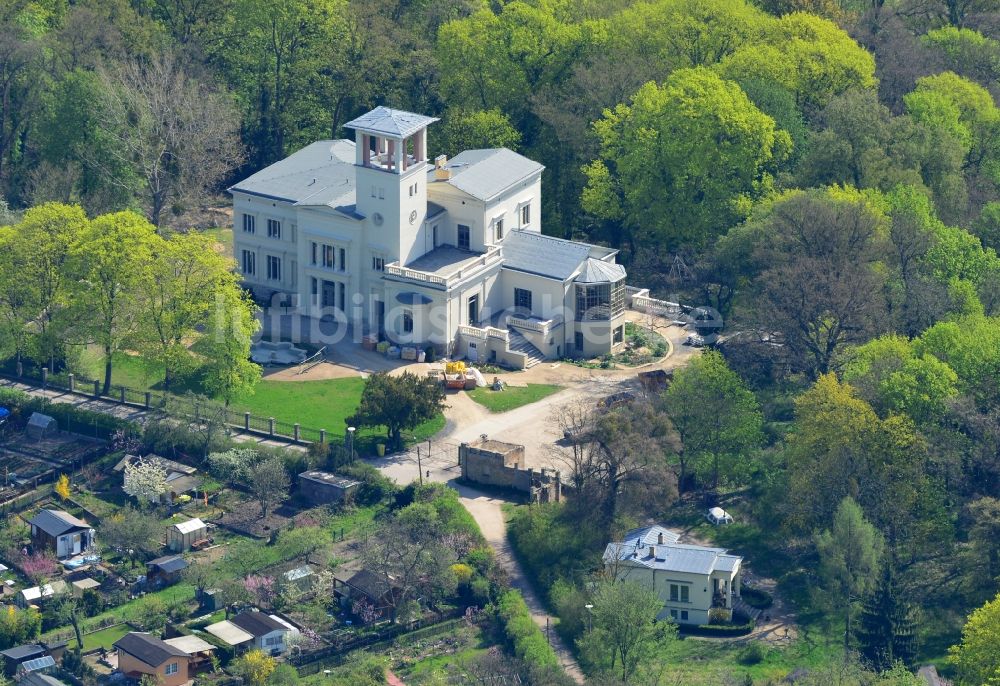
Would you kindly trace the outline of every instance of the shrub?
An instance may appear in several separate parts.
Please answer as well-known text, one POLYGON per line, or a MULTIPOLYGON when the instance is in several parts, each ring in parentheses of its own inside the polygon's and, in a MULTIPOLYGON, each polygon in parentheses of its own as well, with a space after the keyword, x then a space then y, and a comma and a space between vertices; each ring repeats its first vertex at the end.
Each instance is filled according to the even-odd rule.
POLYGON ((769 609, 773 604, 773 597, 765 591, 754 588, 742 587, 740 597, 750 606, 759 609, 769 609))
POLYGON ((372 466, 362 462, 355 463, 341 467, 339 473, 362 482, 355 495, 355 502, 361 506, 375 505, 382 502, 388 498, 393 497, 397 490, 395 483, 372 466))
POLYGON ((739 651, 737 658, 740 663, 749 666, 759 664, 765 660, 768 654, 768 649, 764 644, 758 641, 752 641, 739 651))
POLYGON ((532 619, 526 603, 519 592, 513 589, 505 592, 500 598, 498 605, 498 615, 504 627, 504 632, 513 649, 515 655, 529 664, 538 667, 558 667, 558 659, 539 628, 532 619))

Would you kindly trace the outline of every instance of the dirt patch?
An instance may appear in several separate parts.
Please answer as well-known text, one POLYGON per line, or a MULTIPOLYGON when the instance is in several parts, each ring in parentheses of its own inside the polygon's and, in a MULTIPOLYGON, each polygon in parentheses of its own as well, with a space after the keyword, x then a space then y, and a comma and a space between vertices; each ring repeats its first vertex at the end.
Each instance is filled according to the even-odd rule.
POLYGON ((279 507, 271 511, 266 518, 262 517, 262 512, 258 503, 250 500, 241 500, 220 518, 213 522, 219 525, 240 534, 260 539, 268 539, 274 534, 290 526, 296 513, 295 509, 285 506, 279 507))

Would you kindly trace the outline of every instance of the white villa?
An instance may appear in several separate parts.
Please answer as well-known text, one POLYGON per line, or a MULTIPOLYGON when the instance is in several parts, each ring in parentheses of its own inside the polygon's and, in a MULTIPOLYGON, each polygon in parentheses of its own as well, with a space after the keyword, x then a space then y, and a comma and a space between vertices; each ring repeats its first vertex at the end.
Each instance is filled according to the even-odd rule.
POLYGON ((624 339, 625 269, 616 263, 613 249, 546 236, 540 230, 542 165, 504 148, 465 151, 450 159, 442 154, 431 163, 427 160, 427 127, 437 119, 380 106, 345 125, 355 131, 355 140, 326 140, 313 143, 231 187, 234 211, 235 252, 246 286, 261 298, 278 298, 314 318, 334 318, 359 334, 375 334, 398 345, 434 346, 438 353, 525 367, 543 359, 574 355, 596 356, 620 348, 624 339))
POLYGON ((628 532, 622 541, 608 543, 603 558, 606 571, 615 579, 621 581, 627 580, 645 584, 659 595, 664 605, 659 618, 669 618, 678 623, 700 625, 709 623, 709 609, 722 608, 730 612, 739 601, 742 575, 742 558, 728 553, 723 549, 677 543, 680 537, 677 533, 659 526, 651 526, 628 532))

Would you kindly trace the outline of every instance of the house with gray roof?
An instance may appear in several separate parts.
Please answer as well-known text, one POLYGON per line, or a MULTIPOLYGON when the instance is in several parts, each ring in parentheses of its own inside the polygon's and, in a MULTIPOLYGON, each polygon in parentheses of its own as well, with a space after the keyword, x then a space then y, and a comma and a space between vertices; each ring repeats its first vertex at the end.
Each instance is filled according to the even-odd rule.
POLYGON ((434 348, 441 354, 526 368, 544 359, 580 355, 590 357, 611 352, 624 344, 625 274, 613 249, 543 235, 541 223, 541 164, 505 148, 467 150, 452 157, 427 158, 427 134, 436 118, 379 106, 344 126, 354 132, 354 140, 318 140, 228 188, 233 195, 235 250, 245 285, 261 299, 297 308, 299 314, 343 322, 359 334, 375 335, 403 347, 434 348))
POLYGON ((709 622, 709 611, 716 608, 731 617, 732 611, 739 603, 742 577, 742 558, 728 553, 726 549, 679 543, 679 534, 660 526, 651 526, 629 531, 621 540, 608 543, 603 556, 606 573, 616 580, 637 582, 645 585, 658 594, 663 603, 660 619, 668 618, 677 623, 701 625, 709 622))
POLYGON ((32 548, 38 551, 48 551, 54 554, 57 558, 62 559, 85 553, 94 547, 94 530, 87 522, 61 510, 42 509, 26 523, 30 524, 32 548))

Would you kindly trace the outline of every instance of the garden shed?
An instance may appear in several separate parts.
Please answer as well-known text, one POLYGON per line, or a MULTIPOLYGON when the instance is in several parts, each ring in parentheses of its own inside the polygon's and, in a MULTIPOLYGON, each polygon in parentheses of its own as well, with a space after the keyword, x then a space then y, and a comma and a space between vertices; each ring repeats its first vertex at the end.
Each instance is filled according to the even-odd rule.
POLYGON ((173 552, 182 552, 190 549, 196 544, 203 540, 207 539, 207 526, 201 519, 194 518, 189 520, 172 525, 167 528, 167 546, 173 552))
POLYGON ((28 437, 36 440, 53 435, 58 431, 58 424, 55 418, 38 412, 33 412, 27 424, 26 429, 28 437))

